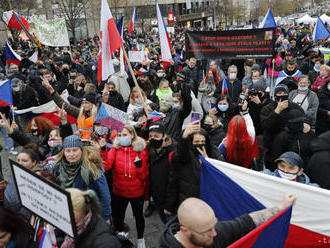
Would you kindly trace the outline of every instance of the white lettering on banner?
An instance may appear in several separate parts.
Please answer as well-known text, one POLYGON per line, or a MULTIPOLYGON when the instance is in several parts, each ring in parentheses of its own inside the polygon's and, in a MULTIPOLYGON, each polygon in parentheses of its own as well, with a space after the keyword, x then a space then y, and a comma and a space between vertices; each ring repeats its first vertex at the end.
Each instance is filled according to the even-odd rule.
POLYGON ((23 206, 46 221, 53 225, 72 237, 74 237, 75 232, 73 226, 74 222, 71 204, 70 194, 57 186, 49 182, 25 168, 10 160, 11 165, 21 203, 23 206))
POLYGON ((148 59, 147 54, 147 52, 145 51, 129 51, 128 54, 130 62, 142 62, 148 59))

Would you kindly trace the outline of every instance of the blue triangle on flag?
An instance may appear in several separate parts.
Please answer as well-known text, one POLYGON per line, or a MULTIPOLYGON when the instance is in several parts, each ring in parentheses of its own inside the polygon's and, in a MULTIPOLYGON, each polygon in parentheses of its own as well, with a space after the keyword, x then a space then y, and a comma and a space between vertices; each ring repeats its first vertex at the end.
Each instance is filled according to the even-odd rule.
POLYGON ((101 108, 100 106, 99 111, 97 117, 96 116, 96 121, 104 118, 110 117, 104 106, 104 104, 101 104, 101 108))
POLYGON ((267 13, 263 21, 260 25, 259 28, 277 28, 277 26, 272 12, 270 8, 269 8, 267 13))
POLYGON ((330 34, 328 29, 326 27, 320 18, 321 17, 318 17, 317 22, 314 28, 313 36, 313 40, 316 41, 323 39, 327 39, 330 34))
POLYGON ((0 82, 0 106, 4 106, 13 105, 12 90, 11 84, 10 80, 8 80, 0 82))
POLYGON ((122 38, 123 38, 123 28, 124 20, 124 16, 121 16, 121 17, 118 21, 116 25, 119 33, 122 38))
POLYGON ((211 206, 219 220, 224 221, 231 220, 244 214, 260 210, 266 207, 258 201, 230 178, 207 161, 205 158, 201 157, 202 161, 202 165, 200 185, 200 198, 206 202, 211 206))

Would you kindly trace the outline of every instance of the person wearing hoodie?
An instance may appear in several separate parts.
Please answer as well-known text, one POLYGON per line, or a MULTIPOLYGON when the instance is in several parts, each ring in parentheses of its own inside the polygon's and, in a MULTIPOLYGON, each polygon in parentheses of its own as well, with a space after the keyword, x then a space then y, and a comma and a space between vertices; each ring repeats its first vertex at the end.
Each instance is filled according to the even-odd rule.
POLYGON ((231 221, 218 221, 213 210, 208 204, 201 200, 196 198, 188 198, 179 206, 177 218, 174 219, 167 224, 160 239, 160 248, 189 248, 193 247, 204 248, 220 248, 227 247, 254 229, 267 221, 282 211, 295 203, 296 196, 292 194, 286 194, 280 204, 277 206, 245 214, 231 221))
POLYGON ((297 182, 317 187, 319 187, 319 185, 315 183, 312 183, 310 179, 304 172, 304 162, 303 160, 297 153, 293 152, 286 152, 282 154, 274 161, 277 165, 277 169, 273 172, 267 169, 265 169, 262 173, 274 176, 288 180, 297 182))
POLYGON ((120 232, 124 232, 124 225, 125 213, 128 205, 130 202, 136 223, 138 248, 145 248, 144 232, 145 226, 145 222, 143 214, 143 210, 145 190, 145 183, 149 176, 148 163, 148 152, 146 148, 146 143, 143 138, 138 137, 133 126, 127 124, 122 131, 118 135, 114 142, 113 146, 109 152, 106 152, 103 147, 101 154, 105 163, 105 171, 111 170, 113 181, 112 190, 113 188, 113 195, 112 202, 114 226, 116 231, 120 232))
POLYGON ((312 181, 319 184, 321 188, 330 190, 330 179, 329 181, 330 175, 330 130, 321 134, 315 139, 311 142, 311 147, 313 154, 308 163, 306 170, 306 174, 310 177, 312 181))

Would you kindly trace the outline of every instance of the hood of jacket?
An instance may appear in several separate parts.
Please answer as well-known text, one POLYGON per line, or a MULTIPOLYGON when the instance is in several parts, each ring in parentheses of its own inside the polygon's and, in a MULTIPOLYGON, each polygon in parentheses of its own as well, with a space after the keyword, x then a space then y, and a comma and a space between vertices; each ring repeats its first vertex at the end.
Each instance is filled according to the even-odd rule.
POLYGON ((330 131, 327 131, 327 132, 320 134, 316 139, 312 141, 311 146, 312 151, 314 152, 328 150, 326 151, 330 151, 330 131))
POLYGON ((164 230, 160 239, 160 247, 165 248, 184 248, 178 241, 175 237, 174 235, 179 231, 180 227, 179 223, 177 218, 175 218, 169 222, 166 226, 164 230))
MULTIPOLYGON (((140 137, 137 137, 132 143, 133 150, 136 152, 142 152, 146 147, 146 143, 144 139, 140 137)), ((119 141, 117 137, 114 142, 114 145, 113 145, 117 150, 120 146, 119 141)))

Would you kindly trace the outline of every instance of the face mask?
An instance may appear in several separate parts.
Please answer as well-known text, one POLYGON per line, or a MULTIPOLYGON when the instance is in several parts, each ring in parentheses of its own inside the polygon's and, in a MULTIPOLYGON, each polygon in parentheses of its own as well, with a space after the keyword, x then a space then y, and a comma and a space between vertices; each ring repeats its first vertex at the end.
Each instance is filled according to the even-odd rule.
POLYGON ((299 86, 298 89, 300 91, 305 91, 309 88, 306 86, 307 87, 303 87, 299 86))
POLYGON ((208 82, 213 82, 214 80, 213 75, 210 75, 208 78, 208 82))
POLYGON ((208 132, 212 130, 212 125, 210 124, 205 124, 204 123, 203 128, 208 132))
POLYGON ((112 96, 116 95, 115 94, 115 91, 109 91, 109 95, 112 96))
POLYGON ((180 107, 178 103, 174 103, 172 107, 173 108, 178 109, 180 107))
POLYGON ((63 73, 67 75, 68 73, 69 75, 69 69, 68 68, 64 68, 62 71, 63 73))
POLYGON ((9 71, 11 72, 9 73, 13 74, 18 72, 19 70, 17 69, 13 69, 9 71))
POLYGON ((288 95, 283 95, 281 96, 275 96, 275 99, 278 103, 281 99, 282 102, 286 100, 288 100, 288 95))
POLYGON ((258 82, 259 80, 258 79, 254 79, 252 80, 253 84, 259 83, 258 82))
POLYGON ((230 81, 231 80, 235 80, 237 75, 236 73, 230 73, 229 76, 230 81))
POLYGON ((14 92, 18 92, 20 89, 20 87, 16 86, 17 87, 12 87, 12 89, 14 92))
POLYGON ((38 136, 38 130, 36 129, 31 129, 31 134, 34 136, 38 136))
POLYGON ((150 139, 149 142, 150 142, 150 146, 155 148, 156 149, 160 148, 162 145, 163 141, 161 138, 160 140, 154 139, 150 139))
POLYGON ((120 137, 119 139, 119 143, 120 145, 125 147, 130 146, 131 142, 131 138, 129 137, 120 137))
POLYGON ((158 78, 162 78, 166 75, 164 73, 157 73, 158 78))
POLYGON ((135 101, 137 104, 142 104, 142 100, 140 98, 136 98, 135 101))
POLYGON ((53 148, 58 146, 62 144, 62 141, 59 139, 54 138, 50 138, 48 141, 48 143, 49 147, 53 148))
POLYGON ((229 106, 227 105, 218 105, 218 109, 222 112, 224 112, 228 110, 229 106))
POLYGON ((301 122, 294 122, 292 123, 288 123, 288 127, 289 131, 293 133, 297 133, 302 131, 304 126, 303 124, 305 123, 301 122))
POLYGON ((204 149, 202 148, 206 145, 204 144, 193 144, 193 152, 196 156, 199 155, 200 155, 200 153, 197 148, 201 149, 202 150, 204 149))
POLYGON ((103 136, 107 133, 108 129, 107 127, 101 126, 94 126, 94 130, 97 135, 99 136, 103 136))
POLYGON ((314 66, 314 70, 317 72, 321 71, 320 70, 320 65, 319 64, 315 64, 314 66))
POLYGON ((278 173, 281 178, 292 181, 296 181, 295 180, 297 176, 297 174, 288 173, 283 171, 279 169, 278 168, 278 173))

